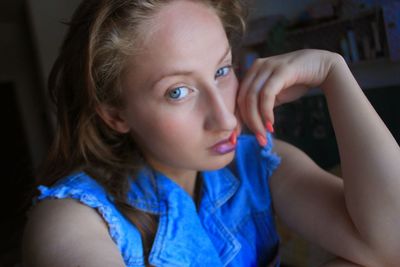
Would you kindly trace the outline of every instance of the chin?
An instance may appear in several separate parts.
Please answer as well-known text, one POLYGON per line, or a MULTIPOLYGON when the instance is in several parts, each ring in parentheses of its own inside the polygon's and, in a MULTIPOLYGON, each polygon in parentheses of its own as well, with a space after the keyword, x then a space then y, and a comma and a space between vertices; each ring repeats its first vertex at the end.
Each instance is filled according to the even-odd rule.
POLYGON ((211 158, 203 170, 217 170, 225 167, 229 164, 231 163, 234 158, 235 154, 235 152, 233 152, 226 154, 211 158))

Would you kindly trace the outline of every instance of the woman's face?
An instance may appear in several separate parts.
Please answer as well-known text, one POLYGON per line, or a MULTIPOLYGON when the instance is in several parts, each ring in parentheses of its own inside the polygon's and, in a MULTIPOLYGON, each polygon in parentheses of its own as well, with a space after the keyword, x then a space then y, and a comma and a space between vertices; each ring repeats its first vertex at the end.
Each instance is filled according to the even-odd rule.
POLYGON ((239 123, 234 115, 238 82, 232 68, 232 56, 226 34, 219 19, 213 10, 201 4, 190 1, 175 1, 164 7, 157 13, 150 26, 145 26, 147 37, 140 53, 132 58, 131 65, 123 79, 124 100, 126 104, 121 114, 124 121, 150 164, 158 170, 168 174, 184 171, 217 169, 226 165, 233 159, 234 151, 224 150, 226 143, 239 123))

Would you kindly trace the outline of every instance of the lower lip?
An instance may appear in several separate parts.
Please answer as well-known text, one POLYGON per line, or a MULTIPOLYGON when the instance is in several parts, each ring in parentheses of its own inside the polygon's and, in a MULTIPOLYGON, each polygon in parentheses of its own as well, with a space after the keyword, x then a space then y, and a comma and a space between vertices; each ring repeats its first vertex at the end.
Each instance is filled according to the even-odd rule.
POLYGON ((229 153, 235 150, 236 146, 233 144, 229 142, 225 142, 220 144, 219 144, 213 147, 213 151, 220 155, 228 154, 229 153))

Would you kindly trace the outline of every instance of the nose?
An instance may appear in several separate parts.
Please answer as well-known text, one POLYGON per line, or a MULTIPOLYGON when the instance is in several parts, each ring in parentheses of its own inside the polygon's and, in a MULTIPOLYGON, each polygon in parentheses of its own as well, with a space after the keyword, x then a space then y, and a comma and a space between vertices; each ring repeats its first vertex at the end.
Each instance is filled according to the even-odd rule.
POLYGON ((235 96, 234 92, 222 94, 220 90, 225 90, 220 88, 213 88, 208 94, 206 98, 205 105, 206 114, 205 123, 205 129, 213 131, 233 131, 237 125, 237 120, 234 114, 235 106, 235 96))

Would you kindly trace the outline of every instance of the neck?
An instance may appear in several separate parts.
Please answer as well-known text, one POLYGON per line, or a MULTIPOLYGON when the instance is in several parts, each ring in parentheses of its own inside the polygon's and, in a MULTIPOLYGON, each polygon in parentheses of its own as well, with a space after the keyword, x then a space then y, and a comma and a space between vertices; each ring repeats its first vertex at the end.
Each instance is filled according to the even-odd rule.
POLYGON ((194 197, 195 193, 196 180, 197 176, 197 171, 188 171, 182 173, 182 172, 174 174, 170 173, 171 174, 165 173, 170 179, 171 179, 179 185, 192 197, 194 197))
POLYGON ((181 170, 170 168, 166 166, 158 164, 156 163, 158 162, 148 161, 151 167, 161 172, 180 186, 192 197, 195 195, 196 179, 198 172, 194 170, 181 170))

